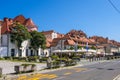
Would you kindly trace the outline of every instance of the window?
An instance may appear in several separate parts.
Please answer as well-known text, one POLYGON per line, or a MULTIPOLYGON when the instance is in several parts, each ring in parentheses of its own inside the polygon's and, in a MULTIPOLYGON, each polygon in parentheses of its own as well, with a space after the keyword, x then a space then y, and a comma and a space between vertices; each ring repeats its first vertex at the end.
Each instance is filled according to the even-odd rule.
POLYGON ((15 49, 11 49, 11 56, 14 57, 15 55, 15 49))
POLYGON ((3 37, 1 35, 1 39, 0 42, 1 40, 0 45, 2 45, 3 39, 2 40, 3 37))
POLYGON ((32 49, 31 52, 31 56, 34 56, 33 51, 32 49))
POLYGON ((39 56, 38 51, 37 49, 37 53, 36 56, 39 56))

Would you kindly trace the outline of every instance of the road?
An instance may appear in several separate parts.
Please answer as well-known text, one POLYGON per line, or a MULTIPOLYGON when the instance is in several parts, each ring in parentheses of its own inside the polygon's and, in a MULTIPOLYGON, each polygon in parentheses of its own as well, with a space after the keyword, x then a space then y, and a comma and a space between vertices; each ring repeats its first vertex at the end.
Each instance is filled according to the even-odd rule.
POLYGON ((120 74, 120 60, 115 60, 113 61, 101 62, 93 64, 90 64, 85 66, 72 68, 71 69, 67 69, 51 72, 45 74, 50 75, 51 73, 51 78, 49 77, 48 79, 47 76, 44 78, 40 78, 40 80, 113 80, 116 76, 120 74))

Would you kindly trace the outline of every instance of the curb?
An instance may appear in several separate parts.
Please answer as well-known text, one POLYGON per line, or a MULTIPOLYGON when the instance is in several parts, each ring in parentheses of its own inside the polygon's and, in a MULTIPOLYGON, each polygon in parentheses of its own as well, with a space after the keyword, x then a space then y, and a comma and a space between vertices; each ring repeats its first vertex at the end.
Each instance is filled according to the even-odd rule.
POLYGON ((30 75, 38 73, 43 73, 56 71, 60 70, 69 69, 80 66, 84 66, 80 64, 78 64, 78 65, 66 67, 62 67, 55 69, 42 70, 37 71, 29 73, 18 74, 14 75, 3 75, 2 79, 1 77, 0 80, 9 80, 7 79, 11 80, 13 78, 20 76, 26 75, 30 75))
MULTIPOLYGON (((55 69, 46 69, 45 71, 45 69, 33 72, 29 73, 22 74, 10 75, 5 75, 1 78, 0 79, 1 80, 3 80, 4 77, 8 78, 12 78, 24 75, 30 75, 38 73, 43 73, 56 71, 60 70, 69 69, 76 67, 80 67, 86 65, 88 65, 101 62, 107 62, 107 60, 100 60, 102 61, 88 62, 90 61, 86 62, 85 63, 85 64, 78 63, 77 65, 73 66, 66 67, 62 67, 55 69)), ((117 80, 119 79, 115 79, 113 80, 117 80)), ((6 80, 5 78, 4 80, 6 80)))

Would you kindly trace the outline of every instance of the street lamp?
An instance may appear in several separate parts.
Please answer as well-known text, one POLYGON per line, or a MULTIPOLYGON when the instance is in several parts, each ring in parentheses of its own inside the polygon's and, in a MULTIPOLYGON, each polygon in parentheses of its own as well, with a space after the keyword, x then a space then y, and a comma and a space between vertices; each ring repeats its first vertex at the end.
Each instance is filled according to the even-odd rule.
MULTIPOLYGON (((1 27, 2 27, 0 23, 0 52, 1 50, 1 27)), ((0 53, 0 58, 1 56, 1 51, 0 53)))
POLYGON ((62 38, 61 40, 61 50, 60 59, 61 57, 60 65, 62 65, 62 46, 63 48, 62 43, 62 38))
POLYGON ((63 66, 62 63, 62 55, 64 47, 64 39, 59 40, 62 42, 60 42, 61 44, 61 52, 60 56, 61 60, 60 61, 61 66, 63 66))

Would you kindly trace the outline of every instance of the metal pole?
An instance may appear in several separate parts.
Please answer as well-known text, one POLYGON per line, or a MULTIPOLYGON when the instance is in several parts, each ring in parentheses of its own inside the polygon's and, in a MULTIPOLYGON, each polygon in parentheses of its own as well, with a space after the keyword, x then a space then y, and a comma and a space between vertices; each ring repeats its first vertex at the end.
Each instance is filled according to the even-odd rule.
MULTIPOLYGON (((0 25, 0 52, 1 50, 1 23, 0 25)), ((0 58, 1 56, 1 51, 0 53, 0 58)))
POLYGON ((61 55, 60 56, 61 60, 60 64, 62 65, 62 38, 61 41, 61 55))

